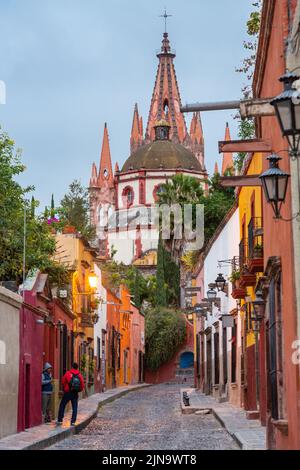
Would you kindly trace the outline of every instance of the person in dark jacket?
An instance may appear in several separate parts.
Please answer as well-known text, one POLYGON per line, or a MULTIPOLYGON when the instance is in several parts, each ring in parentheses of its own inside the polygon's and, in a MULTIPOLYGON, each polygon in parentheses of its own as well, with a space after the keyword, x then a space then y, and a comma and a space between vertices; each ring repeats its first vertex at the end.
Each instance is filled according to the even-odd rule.
POLYGON ((67 373, 63 376, 62 380, 62 384, 64 393, 60 404, 58 416, 57 425, 61 425, 63 423, 65 408, 68 402, 71 401, 72 407, 72 411, 71 426, 75 425, 77 417, 78 403, 78 393, 84 390, 84 381, 82 375, 80 374, 78 364, 74 363, 71 370, 67 371, 67 373))
POLYGON ((47 363, 46 363, 43 370, 42 375, 42 409, 43 419, 45 423, 46 424, 52 423, 51 422, 51 413, 50 415, 52 396, 53 392, 52 377, 52 368, 51 364, 47 363))

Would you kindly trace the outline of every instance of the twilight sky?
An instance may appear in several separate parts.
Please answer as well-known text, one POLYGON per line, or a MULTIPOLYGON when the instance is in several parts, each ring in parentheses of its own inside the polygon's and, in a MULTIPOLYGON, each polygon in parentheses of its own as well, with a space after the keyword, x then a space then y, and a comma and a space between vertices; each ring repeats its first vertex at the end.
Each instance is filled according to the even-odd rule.
MULTIPOLYGON (((52 191, 58 204, 72 179, 78 178, 87 186, 89 180, 92 162, 99 162, 104 122, 108 122, 113 163, 117 161, 121 165, 129 155, 129 141, 135 101, 146 124, 158 61, 154 52, 160 47, 164 28, 163 20, 158 17, 166 7, 173 16, 167 23, 171 45, 176 51, 175 66, 183 104, 187 102, 239 99, 244 78, 235 72, 245 54, 242 47, 246 34, 246 23, 251 7, 251 0, 151 0, 8 0, 0 0, 0 40, 1 50, 0 79, 7 84, 7 105, 0 105, 0 124, 23 151, 23 160, 27 169, 21 180, 22 184, 32 184, 36 186, 35 197, 41 201, 41 208, 49 204, 52 191)), ((212 173, 215 161, 221 162, 217 144, 224 136, 225 122, 230 121, 232 137, 236 137, 236 123, 233 119, 234 111, 202 113, 206 145, 206 165, 212 173)))

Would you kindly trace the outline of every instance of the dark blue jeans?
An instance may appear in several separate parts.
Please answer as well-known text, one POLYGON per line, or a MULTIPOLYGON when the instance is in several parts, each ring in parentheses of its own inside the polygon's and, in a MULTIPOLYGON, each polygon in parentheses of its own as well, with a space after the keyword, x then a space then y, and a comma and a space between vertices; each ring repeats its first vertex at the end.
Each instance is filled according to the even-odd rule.
POLYGON ((65 408, 69 401, 71 401, 72 405, 72 414, 71 423, 73 424, 75 423, 77 418, 78 402, 78 393, 70 392, 65 392, 63 396, 60 404, 58 416, 58 421, 61 422, 63 421, 64 417, 65 408))

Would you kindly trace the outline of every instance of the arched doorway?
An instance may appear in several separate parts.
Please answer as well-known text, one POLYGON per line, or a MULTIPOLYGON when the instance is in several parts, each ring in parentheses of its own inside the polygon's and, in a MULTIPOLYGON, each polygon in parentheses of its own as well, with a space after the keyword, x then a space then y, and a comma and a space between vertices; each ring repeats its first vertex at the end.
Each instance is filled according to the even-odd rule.
POLYGON ((189 369, 194 367, 194 353, 192 352, 185 352, 181 354, 180 359, 180 369, 189 369))
POLYGON ((177 378, 180 384, 181 383, 188 383, 192 385, 194 382, 194 353, 190 351, 185 351, 180 354, 178 363, 177 374, 177 378))

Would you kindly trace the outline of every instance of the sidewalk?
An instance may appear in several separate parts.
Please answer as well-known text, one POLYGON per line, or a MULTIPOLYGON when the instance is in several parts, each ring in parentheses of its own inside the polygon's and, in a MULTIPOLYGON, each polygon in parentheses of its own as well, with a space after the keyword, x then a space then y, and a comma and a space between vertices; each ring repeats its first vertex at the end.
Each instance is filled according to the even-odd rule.
POLYGON ((246 412, 228 403, 218 403, 215 399, 210 396, 207 396, 193 389, 186 389, 181 389, 181 408, 183 413, 191 414, 201 410, 209 410, 220 422, 228 432, 236 441, 242 450, 267 450, 266 445, 266 428, 262 426, 258 420, 248 420, 246 417, 246 412), (186 407, 183 402, 183 392, 186 391, 190 399, 190 407, 186 407))
POLYGON ((83 400, 79 400, 77 423, 75 427, 70 427, 71 411, 65 414, 64 424, 58 428, 54 423, 47 425, 42 425, 32 428, 20 433, 8 436, 0 440, 0 450, 36 450, 43 449, 72 435, 76 434, 86 427, 97 414, 99 407, 112 401, 132 391, 150 386, 146 384, 140 384, 109 390, 103 393, 93 395, 83 400))

